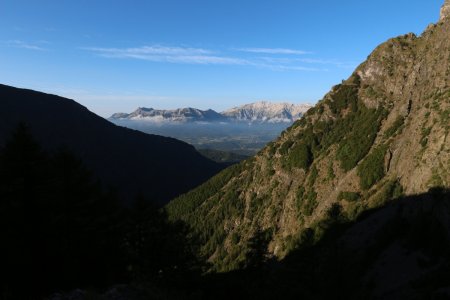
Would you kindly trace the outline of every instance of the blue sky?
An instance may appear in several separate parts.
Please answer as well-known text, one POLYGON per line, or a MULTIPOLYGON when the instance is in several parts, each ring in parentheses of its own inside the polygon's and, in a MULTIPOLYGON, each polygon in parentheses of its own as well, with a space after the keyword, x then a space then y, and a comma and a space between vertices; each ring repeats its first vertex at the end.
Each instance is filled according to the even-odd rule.
POLYGON ((379 0, 375 1, 347 0, 338 1, 270 0, 108 0, 63 0, 0 0, 0 83, 44 91, 72 98, 103 117, 115 112, 129 112, 140 106, 159 108, 194 107, 202 109, 212 108, 219 111, 234 106, 259 100, 286 101, 297 103, 315 103, 335 84, 348 77, 356 66, 363 61, 377 45, 391 37, 410 32, 421 33, 429 23, 437 21, 443 0, 379 0))

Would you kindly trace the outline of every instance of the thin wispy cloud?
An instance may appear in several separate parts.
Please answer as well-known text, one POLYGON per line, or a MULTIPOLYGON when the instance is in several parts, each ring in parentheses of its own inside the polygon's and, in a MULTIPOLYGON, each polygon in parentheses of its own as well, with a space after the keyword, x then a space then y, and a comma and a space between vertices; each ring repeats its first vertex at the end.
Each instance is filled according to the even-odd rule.
POLYGON ((351 61, 345 61, 331 60, 311 59, 305 59, 301 62, 306 63, 312 64, 331 65, 340 68, 349 69, 353 69, 357 67, 358 63, 359 62, 351 61))
POLYGON ((148 46, 129 48, 99 48, 95 47, 87 48, 83 48, 86 50, 90 50, 99 52, 116 54, 121 55, 135 54, 148 55, 205 55, 213 53, 212 51, 200 48, 180 47, 170 47, 155 45, 157 46, 148 46))
POLYGON ((260 57, 260 59, 267 62, 267 63, 276 64, 287 64, 302 63, 310 65, 326 65, 338 67, 343 68, 353 68, 355 67, 357 63, 353 62, 344 62, 336 60, 315 59, 309 58, 290 58, 282 57, 284 58, 278 57, 260 57))
POLYGON ((39 51, 46 51, 47 49, 40 46, 36 44, 32 44, 24 41, 18 40, 10 40, 5 43, 7 46, 17 48, 32 50, 39 51))
POLYGON ((301 66, 289 65, 273 65, 272 68, 276 71, 299 71, 318 72, 323 72, 328 71, 328 69, 318 68, 314 68, 301 66))
POLYGON ((298 55, 311 54, 311 52, 300 50, 281 48, 235 48, 234 50, 238 51, 251 53, 266 54, 275 54, 294 55, 298 55))
MULTIPOLYGON (((149 46, 122 48, 88 47, 80 48, 86 51, 89 51, 100 57, 122 59, 133 59, 154 62, 178 64, 207 65, 229 65, 253 67, 275 71, 304 71, 309 72, 328 71, 328 69, 309 65, 313 60, 294 58, 291 54, 305 54, 310 52, 298 50, 279 48, 243 48, 237 51, 257 54, 276 55, 284 55, 288 57, 260 57, 255 55, 254 57, 240 57, 236 55, 236 51, 223 54, 222 52, 203 48, 183 47, 170 47, 158 45, 149 46)), ((318 59, 317 62, 322 62, 318 59)))
POLYGON ((249 63, 247 60, 231 57, 215 55, 213 51, 200 48, 167 47, 159 46, 143 46, 145 47, 131 48, 122 48, 124 49, 116 48, 82 48, 85 50, 91 51, 102 57, 113 58, 130 58, 158 62, 176 63, 185 64, 205 64, 240 65, 244 65, 249 63))

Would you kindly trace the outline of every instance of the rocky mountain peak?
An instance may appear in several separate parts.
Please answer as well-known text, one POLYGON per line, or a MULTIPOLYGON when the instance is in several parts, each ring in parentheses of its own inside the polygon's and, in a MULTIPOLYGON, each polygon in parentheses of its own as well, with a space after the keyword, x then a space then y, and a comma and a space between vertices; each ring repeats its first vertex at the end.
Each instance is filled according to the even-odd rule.
POLYGON ((445 0, 445 2, 442 7, 440 13, 440 21, 443 21, 449 18, 450 16, 450 0, 445 0))

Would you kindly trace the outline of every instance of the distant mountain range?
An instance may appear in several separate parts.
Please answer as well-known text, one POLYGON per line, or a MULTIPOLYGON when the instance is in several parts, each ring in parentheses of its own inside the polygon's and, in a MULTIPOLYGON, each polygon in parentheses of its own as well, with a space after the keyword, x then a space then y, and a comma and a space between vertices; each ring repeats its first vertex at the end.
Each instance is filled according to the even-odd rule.
POLYGON ((137 194, 143 194, 159 204, 167 203, 170 199, 195 187, 225 167, 206 158, 196 151, 194 147, 184 142, 171 138, 148 134, 115 125, 94 114, 84 107, 72 100, 30 90, 15 88, 0 84, 0 148, 4 145, 17 125, 21 122, 26 123, 30 128, 33 135, 45 150, 53 151, 61 147, 67 147, 89 167, 104 184, 118 189, 120 194, 132 198, 137 194))
POLYGON ((125 113, 117 113, 112 115, 109 119, 112 120, 126 120, 159 122, 223 122, 228 121, 226 117, 218 113, 213 110, 201 110, 194 108, 183 108, 171 110, 159 110, 151 108, 138 108, 133 112, 129 114, 125 113))
POLYGON ((221 113, 224 116, 233 121, 248 122, 284 123, 291 123, 302 117, 304 113, 305 113, 313 106, 309 104, 274 103, 262 101, 232 108, 221 113))
POLYGON ((207 110, 202 110, 194 108, 183 108, 171 110, 159 110, 151 108, 139 108, 131 113, 115 113, 108 120, 115 121, 123 120, 136 121, 145 121, 157 123, 171 123, 206 122, 208 123, 219 122, 267 123, 291 123, 302 117, 305 112, 313 106, 306 104, 273 103, 262 101, 253 103, 235 107, 219 113, 211 109, 207 110))

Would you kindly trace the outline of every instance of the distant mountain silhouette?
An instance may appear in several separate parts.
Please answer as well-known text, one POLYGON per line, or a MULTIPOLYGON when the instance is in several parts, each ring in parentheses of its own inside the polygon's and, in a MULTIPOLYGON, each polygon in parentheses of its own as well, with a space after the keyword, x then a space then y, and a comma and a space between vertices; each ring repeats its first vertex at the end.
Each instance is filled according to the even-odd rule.
POLYGON ((224 122, 228 120, 226 117, 210 109, 205 111, 194 108, 181 108, 173 110, 158 110, 151 108, 138 108, 133 112, 129 114, 125 113, 116 113, 111 116, 108 120, 120 120, 127 119, 125 120, 144 121, 150 121, 158 123, 165 122, 177 122, 175 123, 184 122, 224 122))
POLYGON ((32 133, 45 149, 52 151, 62 147, 67 147, 83 160, 87 165, 103 183, 117 187, 122 195, 131 198, 140 192, 160 204, 166 203, 174 197, 195 187, 219 171, 223 166, 205 158, 201 155, 189 144, 170 138, 147 134, 137 131, 117 126, 98 116, 74 101, 57 96, 29 90, 0 85, 0 148, 4 145, 13 130, 21 122, 26 123, 31 129, 32 133))
POLYGON ((137 122, 143 121, 157 124, 202 123, 234 123, 238 122, 251 124, 256 123, 276 124, 283 123, 290 124, 303 116, 312 106, 308 104, 275 103, 265 101, 261 101, 232 108, 219 113, 211 109, 206 110, 202 110, 194 108, 181 108, 170 110, 159 110, 151 108, 145 108, 141 107, 130 113, 115 113, 108 119, 114 122, 127 120, 137 122))

